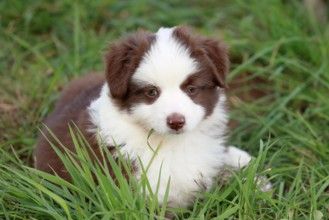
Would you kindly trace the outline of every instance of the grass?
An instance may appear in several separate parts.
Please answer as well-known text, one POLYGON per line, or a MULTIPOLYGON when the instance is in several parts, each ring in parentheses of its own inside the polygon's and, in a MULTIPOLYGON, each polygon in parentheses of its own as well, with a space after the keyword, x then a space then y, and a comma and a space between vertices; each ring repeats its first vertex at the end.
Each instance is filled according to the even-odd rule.
MULTIPOLYGON (((52 176, 38 172, 32 168, 32 153, 41 121, 50 113, 61 89, 70 80, 89 71, 102 71, 103 67, 101 55, 108 43, 141 27, 155 32, 159 26, 172 26, 183 23, 192 25, 203 34, 224 38, 230 46, 232 66, 228 78, 230 82, 259 82, 246 86, 241 86, 233 92, 246 92, 251 89, 262 91, 265 95, 253 101, 234 101, 231 116, 239 125, 230 132, 229 143, 241 147, 255 156, 250 166, 237 174, 228 186, 215 186, 211 193, 202 194, 189 210, 178 210, 177 219, 312 219, 317 220, 329 218, 329 98, 329 23, 318 22, 299 1, 261 1, 251 0, 217 1, 213 0, 177 2, 173 0, 164 2, 150 1, 16 1, 2 0, 0 4, 0 151, 0 219, 153 219, 156 213, 162 218, 167 207, 158 207, 155 195, 147 197, 137 189, 147 188, 147 179, 140 185, 131 178, 125 181, 119 171, 117 177, 120 183, 118 187, 99 166, 86 162, 82 168, 76 167, 69 157, 63 159, 77 179, 72 185, 52 176), (253 180, 256 174, 268 175, 275 188, 269 193, 262 193, 257 189, 253 180), (90 172, 95 172, 100 184, 96 188, 91 181, 90 172)), ((78 145, 88 147, 81 137, 75 137, 78 145)), ((121 166, 130 167, 123 160, 121 166)), ((85 158, 83 151, 77 157, 85 158)))

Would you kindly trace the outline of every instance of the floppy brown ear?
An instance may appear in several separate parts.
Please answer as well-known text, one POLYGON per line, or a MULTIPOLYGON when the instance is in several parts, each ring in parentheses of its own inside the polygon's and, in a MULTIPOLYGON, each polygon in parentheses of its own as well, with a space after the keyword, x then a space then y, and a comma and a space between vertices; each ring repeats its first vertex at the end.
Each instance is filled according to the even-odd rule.
POLYGON ((128 88, 129 83, 133 73, 134 73, 143 57, 150 47, 155 38, 155 36, 151 33, 143 31, 138 32, 130 35, 119 42, 110 46, 109 52, 105 53, 104 57, 105 65, 105 73, 106 79, 110 89, 111 96, 115 99, 122 99, 126 96, 128 88))
POLYGON ((215 75, 217 82, 218 86, 222 87, 223 88, 227 88, 226 81, 226 76, 229 70, 229 61, 228 48, 226 44, 220 41, 214 39, 208 38, 204 38, 200 41, 202 46, 206 52, 207 57, 210 59, 213 64, 215 68, 215 75))
POLYGON ((193 33, 194 31, 188 26, 183 25, 175 28, 174 37, 180 42, 190 49, 191 56, 202 62, 207 64, 208 71, 210 71, 214 74, 217 85, 223 88, 226 88, 226 76, 228 72, 229 68, 229 62, 228 49, 225 43, 218 40, 212 38, 199 36, 193 33))

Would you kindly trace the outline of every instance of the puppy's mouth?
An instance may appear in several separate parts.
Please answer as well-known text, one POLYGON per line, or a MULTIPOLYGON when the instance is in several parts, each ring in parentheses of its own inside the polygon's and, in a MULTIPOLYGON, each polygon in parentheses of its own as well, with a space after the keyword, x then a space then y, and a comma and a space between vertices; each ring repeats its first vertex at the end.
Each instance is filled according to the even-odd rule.
POLYGON ((168 134, 175 135, 179 135, 185 133, 184 129, 179 129, 181 130, 170 130, 169 129, 168 134))
POLYGON ((165 131, 158 131, 155 129, 151 129, 152 134, 153 133, 156 133, 163 136, 172 136, 181 135, 187 132, 186 131, 185 129, 174 130, 172 129, 168 129, 165 131))

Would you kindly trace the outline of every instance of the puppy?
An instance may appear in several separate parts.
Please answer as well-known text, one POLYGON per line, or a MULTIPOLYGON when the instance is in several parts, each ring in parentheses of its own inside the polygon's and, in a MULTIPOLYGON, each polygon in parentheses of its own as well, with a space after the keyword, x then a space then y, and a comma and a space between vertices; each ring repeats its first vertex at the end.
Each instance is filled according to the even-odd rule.
MULTIPOLYGON (((112 44, 109 51, 105 55, 105 75, 90 74, 72 82, 63 92, 55 107, 55 111, 46 122, 47 127, 55 134, 65 147, 75 152, 68 126, 72 120, 82 132, 90 144, 96 156, 101 158, 97 138, 99 136, 112 153, 115 145, 119 147, 122 155, 134 163, 133 175, 138 181, 141 177, 142 171, 141 166, 145 167, 151 164, 146 174, 154 193, 157 187, 158 179, 160 185, 158 193, 159 205, 163 202, 168 182, 170 181, 168 204, 172 207, 187 207, 194 199, 197 193, 201 191, 208 191, 226 165, 236 168, 247 165, 251 157, 245 152, 234 147, 227 147, 225 140, 228 118, 226 109, 225 80, 229 65, 227 46, 223 42, 194 34, 185 25, 172 28, 161 28, 155 33, 141 31, 130 35, 117 43, 112 44)), ((45 128, 37 144, 35 151, 35 165, 37 169, 51 173, 56 173, 61 177, 70 181, 70 176, 65 167, 49 144, 47 139, 56 143, 45 128)), ((92 160, 97 159, 90 153, 92 160)), ((117 157, 115 152, 112 157, 117 157)))

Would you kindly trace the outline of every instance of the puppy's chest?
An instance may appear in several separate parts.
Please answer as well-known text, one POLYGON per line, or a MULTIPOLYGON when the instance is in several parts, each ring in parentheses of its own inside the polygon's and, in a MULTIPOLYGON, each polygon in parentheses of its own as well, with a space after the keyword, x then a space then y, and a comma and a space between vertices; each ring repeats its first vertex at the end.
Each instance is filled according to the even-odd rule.
POLYGON ((158 196, 160 202, 165 193, 170 180, 170 189, 169 199, 175 201, 181 201, 176 205, 184 206, 194 197, 197 192, 202 191, 208 191, 212 185, 224 161, 223 154, 223 148, 217 140, 205 137, 190 137, 184 139, 156 141, 152 141, 153 144, 148 144, 143 141, 137 142, 129 142, 121 148, 122 155, 129 155, 130 159, 134 161, 137 166, 137 170, 135 174, 136 178, 140 179, 143 174, 143 170, 146 170, 146 175, 153 192, 158 188, 158 196))

